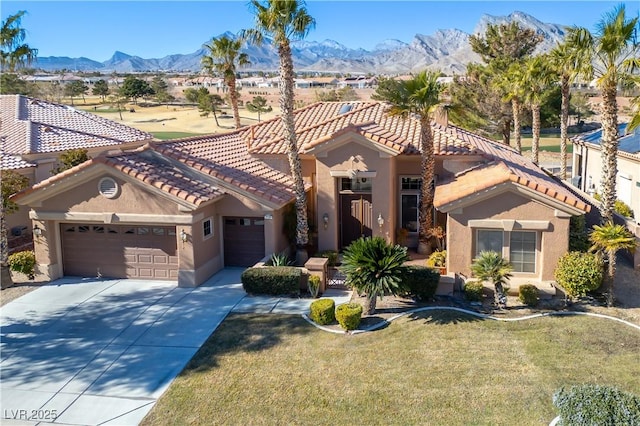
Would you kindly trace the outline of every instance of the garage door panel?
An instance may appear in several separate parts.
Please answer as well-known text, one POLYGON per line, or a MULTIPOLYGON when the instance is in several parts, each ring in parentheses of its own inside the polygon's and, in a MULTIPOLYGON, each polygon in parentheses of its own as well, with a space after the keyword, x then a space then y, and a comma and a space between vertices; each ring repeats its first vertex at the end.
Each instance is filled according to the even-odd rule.
POLYGON ((250 266, 261 260, 265 256, 264 246, 265 242, 264 231, 264 219, 260 217, 224 217, 224 244, 225 266, 250 266))
POLYGON ((178 271, 177 241, 175 227, 149 226, 111 225, 61 224, 63 252, 63 266, 65 275, 96 276, 99 272, 102 276, 120 278, 177 279, 178 271))

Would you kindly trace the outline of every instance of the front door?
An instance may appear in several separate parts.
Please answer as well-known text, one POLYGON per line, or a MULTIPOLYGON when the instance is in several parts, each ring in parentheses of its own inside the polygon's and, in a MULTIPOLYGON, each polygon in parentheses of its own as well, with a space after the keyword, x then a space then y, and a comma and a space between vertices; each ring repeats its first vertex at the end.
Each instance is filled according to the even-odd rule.
POLYGON ((361 237, 368 237, 372 236, 372 201, 371 194, 340 194, 341 214, 341 238, 340 243, 343 248, 347 246, 353 241, 361 237))

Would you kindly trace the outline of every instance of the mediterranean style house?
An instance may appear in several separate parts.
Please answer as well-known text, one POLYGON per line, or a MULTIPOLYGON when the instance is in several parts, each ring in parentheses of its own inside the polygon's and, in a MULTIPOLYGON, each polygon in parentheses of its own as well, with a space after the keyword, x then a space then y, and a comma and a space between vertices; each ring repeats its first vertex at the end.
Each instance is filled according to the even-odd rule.
MULTIPOLYGON (((282 124, 277 118, 225 134, 202 136, 148 144, 129 152, 105 154, 41 182, 13 197, 14 202, 30 207, 30 218, 41 231, 34 244, 40 271, 53 278, 65 275, 106 276, 177 280, 180 286, 197 286, 226 266, 248 266, 290 246, 283 231, 288 209, 294 201, 282 124)), ((435 221, 446 229, 447 267, 449 272, 470 275, 471 260, 482 250, 498 250, 515 266, 513 283, 526 282, 542 283, 551 281, 558 258, 568 249, 569 219, 590 209, 566 188, 512 148, 448 124, 433 122, 437 178, 435 184, 435 221)), ((419 120, 388 115, 386 104, 375 102, 320 102, 295 111, 295 121, 303 174, 307 187, 309 221, 318 250, 339 250, 361 236, 375 235, 411 246, 417 245, 418 199, 420 184, 419 120)))
MULTIPOLYGON (((67 150, 80 148, 87 149, 88 155, 92 157, 115 150, 128 150, 142 145, 153 139, 153 135, 68 106, 21 95, 0 95, 0 138, 1 170, 12 170, 29 178, 30 182, 34 184, 51 177, 53 169, 58 166, 59 156, 67 150)), ((7 225, 9 229, 16 227, 24 227, 30 223, 25 208, 21 211, 7 216, 7 225)))

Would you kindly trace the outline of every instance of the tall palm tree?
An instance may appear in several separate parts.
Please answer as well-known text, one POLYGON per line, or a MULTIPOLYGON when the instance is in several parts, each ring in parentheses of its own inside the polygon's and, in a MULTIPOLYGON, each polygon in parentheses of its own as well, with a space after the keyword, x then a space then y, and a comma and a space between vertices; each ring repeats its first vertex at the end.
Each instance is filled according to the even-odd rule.
POLYGON ((576 48, 585 58, 586 63, 591 65, 587 73, 588 78, 595 77, 597 86, 600 90, 602 99, 601 117, 602 125, 602 138, 601 142, 602 158, 602 176, 601 191, 602 197, 601 212, 605 222, 613 220, 614 206, 616 199, 617 151, 618 135, 617 96, 618 84, 627 77, 628 72, 639 63, 640 44, 634 43, 635 34, 638 18, 627 19, 624 5, 620 5, 611 12, 604 15, 597 25, 596 32, 592 34, 588 29, 580 27, 572 27, 567 32, 567 43, 576 48))
POLYGON ((609 307, 613 305, 614 299, 613 289, 616 266, 616 253, 620 250, 626 249, 631 250, 635 249, 636 245, 635 236, 622 225, 615 224, 610 221, 603 225, 595 225, 590 236, 590 240, 592 244, 590 251, 601 251, 605 253, 608 261, 607 280, 609 285, 608 290, 608 297, 607 299, 609 307))
POLYGON ((6 69, 10 72, 14 72, 16 67, 20 67, 30 65, 36 57, 38 50, 24 43, 26 35, 25 29, 21 27, 21 20, 27 11, 20 11, 15 14, 8 17, 0 26, 0 69, 6 69))
POLYGON ((245 66, 250 64, 247 53, 239 53, 243 43, 241 39, 232 39, 225 35, 218 38, 213 38, 208 44, 204 44, 203 47, 207 52, 202 58, 202 66, 211 76, 217 72, 221 74, 229 90, 229 94, 236 128, 240 128, 241 126, 238 108, 238 93, 236 87, 236 66, 245 66))
POLYGON ((428 231, 433 225, 433 204, 435 188, 435 164, 433 138, 431 123, 433 112, 440 103, 440 97, 444 87, 436 80, 441 73, 430 71, 423 71, 410 80, 398 81, 390 79, 382 80, 372 98, 378 100, 382 100, 390 103, 389 114, 405 117, 415 114, 419 117, 421 127, 420 142, 420 149, 422 154, 421 169, 422 182, 419 203, 419 228, 418 233, 419 239, 418 252, 422 254, 430 252, 429 242, 430 238, 428 231))
POLYGON ((304 38, 315 25, 315 19, 308 14, 304 1, 292 0, 252 0, 251 4, 255 19, 255 27, 241 32, 242 38, 254 44, 261 44, 267 38, 272 38, 278 49, 280 79, 279 83, 281 118, 287 142, 289 164, 294 183, 294 189, 296 196, 296 243, 298 251, 298 264, 306 257, 304 250, 308 242, 307 202, 295 130, 294 113, 294 74, 290 40, 299 40, 304 38))
MULTIPOLYGON (((636 128, 640 127, 640 95, 632 99, 631 104, 634 111, 634 114, 631 119, 627 126, 626 131, 628 133, 635 130, 636 128)), ((640 90, 640 76, 634 76, 633 81, 634 85, 640 90)))
POLYGON ((497 76, 494 84, 504 95, 502 100, 511 103, 513 120, 515 147, 520 154, 522 149, 521 138, 521 124, 522 102, 525 96, 523 85, 523 65, 522 61, 514 61, 509 67, 506 72, 497 76))
POLYGON ((532 112, 532 145, 531 158, 534 163, 538 165, 539 157, 539 144, 541 123, 540 112, 544 92, 549 88, 552 81, 552 73, 547 60, 545 56, 540 55, 533 57, 527 58, 524 64, 523 79, 524 99, 530 107, 532 112))
POLYGON ((567 155, 568 133, 568 123, 570 104, 570 91, 571 83, 580 75, 585 73, 588 69, 588 64, 584 62, 585 56, 580 54, 576 47, 566 42, 557 45, 550 53, 549 57, 554 70, 560 78, 561 98, 561 114, 560 133, 561 143, 560 147, 561 161, 561 167, 560 174, 562 179, 566 179, 567 175, 566 161, 567 155))

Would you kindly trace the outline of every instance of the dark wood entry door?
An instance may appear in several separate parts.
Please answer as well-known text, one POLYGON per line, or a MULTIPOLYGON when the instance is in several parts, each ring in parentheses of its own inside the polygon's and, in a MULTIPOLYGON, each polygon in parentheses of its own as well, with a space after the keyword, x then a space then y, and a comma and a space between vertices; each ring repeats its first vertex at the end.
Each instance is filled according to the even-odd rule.
POLYGON ((340 198, 341 202, 341 238, 340 243, 342 247, 346 247, 353 241, 361 237, 365 237, 372 236, 372 209, 371 194, 342 194, 340 198))

